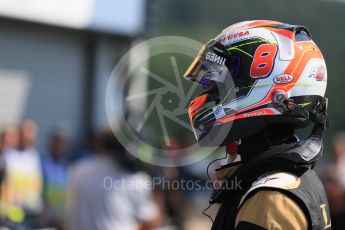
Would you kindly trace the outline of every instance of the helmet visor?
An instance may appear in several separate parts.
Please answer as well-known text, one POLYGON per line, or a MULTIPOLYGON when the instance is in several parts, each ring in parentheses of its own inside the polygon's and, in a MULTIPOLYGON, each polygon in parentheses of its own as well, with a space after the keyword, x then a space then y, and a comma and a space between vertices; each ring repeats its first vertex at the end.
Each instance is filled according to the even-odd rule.
POLYGON ((202 47, 197 56, 192 63, 183 76, 187 79, 201 84, 203 88, 208 89, 212 89, 218 84, 224 83, 227 78, 231 78, 239 72, 239 58, 235 56, 231 56, 229 51, 221 44, 216 42, 215 40, 211 40, 206 44, 202 47))

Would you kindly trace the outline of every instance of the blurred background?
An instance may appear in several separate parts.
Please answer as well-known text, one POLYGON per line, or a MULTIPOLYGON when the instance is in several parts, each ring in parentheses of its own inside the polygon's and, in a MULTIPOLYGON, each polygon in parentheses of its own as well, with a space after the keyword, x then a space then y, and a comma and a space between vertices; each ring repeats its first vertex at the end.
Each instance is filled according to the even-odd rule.
MULTIPOLYGON (((303 25, 310 29, 313 39, 323 52, 328 68, 328 86, 326 95, 329 99, 329 115, 332 127, 327 131, 323 161, 317 169, 324 183, 331 208, 333 229, 344 229, 345 225, 345 102, 345 79, 342 72, 345 47, 344 38, 345 0, 289 0, 234 1, 226 0, 205 1, 129 0, 124 1, 114 0, 0 0, 0 126, 1 130, 0 149, 0 224, 11 229, 34 229, 46 227, 63 229, 210 229, 211 221, 200 214, 207 206, 210 191, 191 191, 136 188, 132 193, 119 190, 108 191, 103 185, 104 178, 109 176, 113 179, 144 183, 154 177, 166 178, 170 180, 184 178, 207 181, 206 164, 220 155, 216 154, 197 164, 178 168, 168 168, 153 166, 139 161, 130 156, 113 137, 107 125, 105 102, 105 91, 108 79, 115 65, 130 48, 144 40, 159 36, 184 36, 203 43, 216 36, 224 28, 234 23, 246 20, 267 19, 303 25)), ((195 143, 190 130, 173 128, 171 123, 172 150, 181 149, 181 145, 190 145, 195 143)), ((174 82, 174 74, 162 57, 146 64, 151 71, 165 77, 169 81, 174 82)), ((157 145, 162 145, 159 124, 144 128, 145 135, 157 145)), ((143 89, 154 89, 157 83, 146 77, 140 84, 143 89)), ((179 57, 181 75, 192 59, 179 57)), ((216 211, 212 208, 209 212, 213 217, 216 211)), ((120 99, 117 106, 122 106, 120 99)))

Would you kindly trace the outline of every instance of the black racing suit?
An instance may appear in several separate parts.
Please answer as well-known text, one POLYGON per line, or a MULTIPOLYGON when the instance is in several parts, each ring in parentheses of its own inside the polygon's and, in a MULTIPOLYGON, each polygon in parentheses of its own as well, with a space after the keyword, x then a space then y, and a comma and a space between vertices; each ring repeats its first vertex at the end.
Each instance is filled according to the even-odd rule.
POLYGON ((315 173, 312 169, 313 165, 307 163, 302 161, 300 156, 306 151, 305 146, 292 144, 270 150, 256 157, 258 159, 240 163, 234 163, 224 166, 217 170, 217 175, 223 175, 219 179, 224 180, 223 188, 215 191, 211 198, 210 203, 222 203, 212 227, 212 230, 230 230, 234 229, 239 230, 271 230, 276 229, 299 230, 312 230, 331 229, 331 223, 328 203, 323 186, 315 173), (241 181, 240 186, 229 189, 225 186, 226 182, 230 185, 234 178, 241 181))

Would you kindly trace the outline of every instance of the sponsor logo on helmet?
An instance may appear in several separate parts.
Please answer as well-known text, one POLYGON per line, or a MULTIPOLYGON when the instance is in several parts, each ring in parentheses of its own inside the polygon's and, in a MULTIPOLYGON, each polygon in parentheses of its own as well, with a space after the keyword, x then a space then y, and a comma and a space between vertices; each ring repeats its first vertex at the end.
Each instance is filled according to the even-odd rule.
POLYGON ((251 117, 262 116, 269 115, 267 111, 265 110, 260 111, 254 112, 242 114, 244 118, 245 117, 246 118, 251 117))
POLYGON ((218 106, 213 108, 213 112, 217 120, 218 119, 224 117, 226 115, 224 109, 222 105, 220 105, 218 106))
POLYGON ((261 109, 256 111, 248 112, 249 113, 240 114, 241 118, 255 117, 258 116, 266 116, 279 114, 281 113, 276 110, 277 109, 271 108, 264 108, 266 109, 261 109))
POLYGON ((228 41, 232 39, 241 37, 248 36, 250 34, 249 31, 240 31, 242 32, 233 33, 235 34, 230 34, 219 39, 218 42, 223 42, 228 41))
POLYGON ((281 75, 275 76, 273 79, 273 81, 277 84, 285 84, 290 82, 293 81, 294 77, 292 75, 288 74, 283 74, 281 75))
POLYGON ((216 54, 211 52, 207 52, 206 55, 206 60, 209 60, 213 62, 217 63, 221 65, 224 65, 226 59, 225 58, 220 56, 216 54))
POLYGON ((322 81, 326 80, 325 77, 325 71, 326 73, 325 67, 321 65, 321 66, 311 68, 311 73, 310 71, 309 77, 314 78, 315 78, 316 81, 322 81))

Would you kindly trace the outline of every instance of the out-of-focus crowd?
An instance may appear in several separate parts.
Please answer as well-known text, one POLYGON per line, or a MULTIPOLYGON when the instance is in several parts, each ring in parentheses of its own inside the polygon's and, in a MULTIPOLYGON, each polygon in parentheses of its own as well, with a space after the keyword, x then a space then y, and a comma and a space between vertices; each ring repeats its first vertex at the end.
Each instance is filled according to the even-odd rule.
POLYGON ((10 126, 6 127, 1 131, 0 144, 0 179, 1 183, 0 192, 0 214, 2 225, 7 225, 11 228, 15 228, 17 223, 22 223, 25 219, 27 226, 38 226, 40 220, 39 215, 43 215, 43 210, 46 206, 46 213, 51 218, 56 220, 60 218, 66 203, 65 200, 65 192, 67 181, 67 163, 64 155, 67 147, 67 140, 63 136, 56 134, 51 141, 51 148, 49 154, 39 155, 35 147, 38 128, 34 122, 30 120, 24 120, 17 126, 10 126), (55 172, 52 177, 52 170, 55 172))
POLYGON ((45 227, 60 229, 151 229, 160 226, 163 214, 158 198, 146 183, 150 181, 148 175, 134 169, 136 163, 130 159, 109 130, 101 130, 92 141, 92 146, 76 160, 71 160, 71 155, 68 135, 61 130, 52 131, 46 152, 39 152, 35 146, 38 130, 36 123, 29 119, 25 119, 17 126, 6 127, 1 131, 0 146, 0 227, 6 227, 10 229, 33 229, 45 227), (124 189, 126 184, 114 185, 114 181, 126 183, 133 183, 136 187, 132 189, 124 189))
MULTIPOLYGON (((36 147, 37 136, 39 129, 33 120, 25 119, 16 126, 5 127, 1 131, 0 150, 0 227, 19 230, 45 228, 79 230, 112 229, 132 230, 161 229, 189 229, 200 223, 200 219, 193 220, 194 216, 199 216, 204 207, 206 202, 196 211, 193 205, 196 195, 193 191, 183 191, 179 189, 166 189, 158 186, 152 187, 152 177, 174 180, 181 178, 195 178, 191 173, 180 168, 165 168, 152 166, 144 163, 127 153, 108 128, 100 129, 88 143, 88 147, 77 153, 71 153, 69 134, 60 129, 53 130, 48 139, 46 151, 39 151, 36 147), (188 206, 185 199, 189 199, 188 206)), ((203 226, 210 227, 210 223, 203 226)), ((207 202, 207 197, 202 200, 207 202)), ((206 220, 206 216, 202 221, 206 220)))
MULTIPOLYGON (((16 126, 9 126, 1 129, 0 142, 0 226, 10 229, 33 229, 45 227, 60 229, 78 229, 89 230, 100 229, 104 230, 111 229, 131 230, 136 229, 207 229, 211 224, 204 223, 205 219, 192 219, 200 215, 201 208, 193 206, 198 198, 202 208, 207 204, 207 196, 212 191, 207 191, 200 195, 194 191, 182 191, 178 189, 153 188, 151 184, 152 180, 151 176, 156 176, 170 180, 177 180, 181 178, 193 180, 205 179, 195 173, 189 173, 194 169, 178 168, 164 168, 154 167, 143 164, 125 151, 109 129, 101 129, 90 142, 90 147, 81 154, 72 154, 68 134, 62 130, 54 130, 49 137, 49 142, 45 151, 39 152, 35 147, 38 130, 36 123, 30 119, 26 119, 16 126)), ((333 229, 344 229, 345 225, 345 133, 341 133, 334 136, 331 154, 326 154, 319 171, 327 193, 331 210, 332 222, 333 229)))

